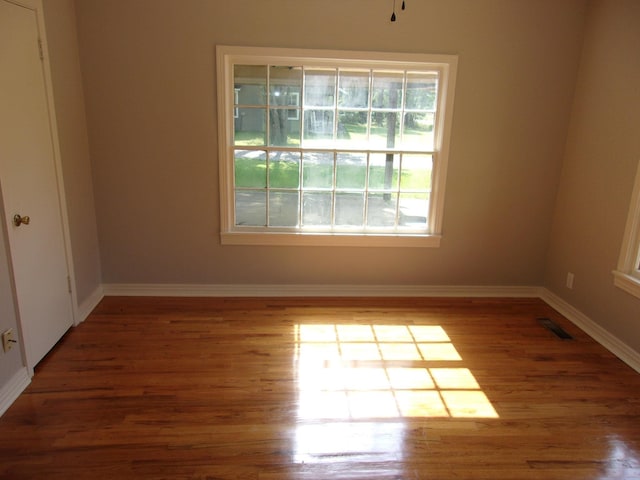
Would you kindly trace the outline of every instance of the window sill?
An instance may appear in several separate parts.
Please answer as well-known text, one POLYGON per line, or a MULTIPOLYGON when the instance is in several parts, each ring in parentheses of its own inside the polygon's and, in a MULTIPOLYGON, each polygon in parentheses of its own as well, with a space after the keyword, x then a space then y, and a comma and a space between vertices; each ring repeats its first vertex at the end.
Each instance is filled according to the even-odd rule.
POLYGON ((256 233, 234 232, 222 232, 220 242, 224 245, 252 245, 275 246, 300 246, 365 247, 428 247, 435 248, 440 246, 441 235, 367 235, 345 234, 314 234, 306 233, 302 234, 290 233, 256 233))
POLYGON ((614 285, 620 288, 630 294, 636 297, 640 298, 640 280, 628 274, 618 271, 613 271, 614 279, 614 285))

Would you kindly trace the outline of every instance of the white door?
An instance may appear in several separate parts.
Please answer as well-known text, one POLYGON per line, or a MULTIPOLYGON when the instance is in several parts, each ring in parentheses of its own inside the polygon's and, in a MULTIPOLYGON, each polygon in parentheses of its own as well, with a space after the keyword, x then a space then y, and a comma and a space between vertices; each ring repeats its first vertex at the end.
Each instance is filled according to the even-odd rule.
POLYGON ((35 10, 0 0, 0 183, 4 202, 6 227, 14 275, 19 315, 28 368, 33 368, 57 342, 73 323, 73 317, 56 169, 43 66, 39 46, 38 22, 35 10), (16 215, 29 217, 29 224, 13 224, 16 215))

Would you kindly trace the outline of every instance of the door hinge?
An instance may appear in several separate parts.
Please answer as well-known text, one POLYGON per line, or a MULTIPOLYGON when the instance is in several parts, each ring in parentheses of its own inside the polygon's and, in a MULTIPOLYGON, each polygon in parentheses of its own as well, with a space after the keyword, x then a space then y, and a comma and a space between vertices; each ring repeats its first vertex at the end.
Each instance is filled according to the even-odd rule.
POLYGON ((42 61, 44 59, 43 46, 42 41, 39 37, 38 40, 38 42, 39 56, 42 61))
POLYGON ((72 293, 72 287, 71 280, 70 276, 67 276, 68 289, 68 293, 72 293))

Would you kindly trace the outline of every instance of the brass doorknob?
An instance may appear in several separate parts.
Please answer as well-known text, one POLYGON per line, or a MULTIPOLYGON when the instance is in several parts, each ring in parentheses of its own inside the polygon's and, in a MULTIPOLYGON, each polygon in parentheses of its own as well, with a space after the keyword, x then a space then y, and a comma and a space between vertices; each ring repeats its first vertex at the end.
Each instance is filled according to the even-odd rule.
POLYGON ((16 227, 18 227, 23 224, 28 225, 30 222, 30 217, 28 216, 22 216, 18 214, 15 214, 13 218, 13 222, 16 227))

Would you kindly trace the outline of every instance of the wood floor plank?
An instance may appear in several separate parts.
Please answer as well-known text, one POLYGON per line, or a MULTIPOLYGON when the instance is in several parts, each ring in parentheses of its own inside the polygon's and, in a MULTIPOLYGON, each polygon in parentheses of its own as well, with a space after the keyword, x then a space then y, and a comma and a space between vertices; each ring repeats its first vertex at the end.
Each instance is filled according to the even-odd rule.
POLYGON ((259 480, 326 479, 570 479, 575 480, 640 479, 640 376, 543 302, 535 299, 365 298, 163 298, 106 297, 84 323, 67 334, 38 367, 33 382, 0 419, 0 479, 255 479, 259 480), (550 318, 574 338, 564 341, 540 325, 539 317, 550 318))

